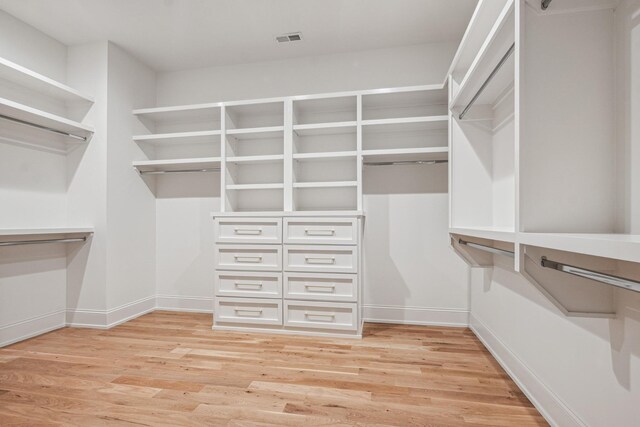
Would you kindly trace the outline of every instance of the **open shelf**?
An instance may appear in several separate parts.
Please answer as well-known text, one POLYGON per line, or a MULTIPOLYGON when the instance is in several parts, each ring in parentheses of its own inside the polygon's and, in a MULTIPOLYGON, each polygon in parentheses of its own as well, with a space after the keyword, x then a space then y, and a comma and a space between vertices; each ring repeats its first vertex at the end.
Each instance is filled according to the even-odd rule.
POLYGON ((4 58, 0 57, 0 79, 28 89, 38 93, 43 94, 55 99, 66 102, 74 102, 93 103, 94 101, 92 97, 85 95, 74 89, 66 85, 38 73, 27 68, 14 63, 4 58))
POLYGON ((135 161, 131 164, 140 172, 151 171, 172 171, 210 169, 220 168, 220 157, 211 157, 209 158, 175 159, 167 160, 157 160, 135 161))
POLYGON ((327 135, 332 135, 348 133, 356 133, 357 127, 357 121, 346 121, 344 122, 322 123, 314 124, 294 125, 293 127, 294 133, 300 136, 327 135))
POLYGON ((256 133, 273 130, 268 128, 284 127, 284 101, 255 101, 249 102, 227 103, 225 122, 227 133, 231 134, 235 132, 240 133, 256 133))
POLYGON ((308 161, 321 160, 323 159, 328 160, 345 158, 356 157, 357 155, 357 151, 339 151, 337 152, 327 152, 305 153, 299 153, 293 154, 293 159, 299 161, 308 161))
POLYGON ((516 241, 516 233, 513 229, 496 227, 488 227, 484 228, 449 228, 449 233, 463 236, 467 236, 490 240, 495 240, 513 243, 516 241))
POLYGON ((357 181, 330 181, 328 182, 298 182, 293 184, 293 188, 330 188, 351 187, 357 187, 357 181))
MULTIPOLYGON (((459 89, 449 106, 456 114, 461 113, 479 91, 504 56, 515 42, 515 32, 514 1, 509 0, 500 13, 491 30, 459 85, 459 89)), ((499 69, 485 88, 474 102, 474 106, 495 105, 497 100, 513 85, 515 70, 515 54, 511 54, 503 65, 499 69)), ((475 112, 470 110, 469 119, 473 118, 475 112)), ((486 114, 483 110, 478 113, 481 117, 486 114)))
POLYGON ((91 234, 95 231, 93 227, 44 227, 42 228, 10 228, 0 229, 0 238, 23 236, 34 236, 43 237, 59 235, 65 235, 70 236, 91 234))
POLYGON ((133 114, 153 122, 172 122, 176 121, 185 122, 215 121, 219 123, 220 119, 220 103, 208 103, 206 104, 196 104, 177 106, 158 107, 138 109, 133 110, 133 114))
POLYGON ((294 188, 294 211, 355 211, 357 208, 357 186, 352 185, 346 186, 324 186, 326 184, 329 185, 334 183, 321 183, 323 186, 316 186, 302 187, 294 188))
MULTIPOLYGON (((0 115, 6 116, 27 123, 43 128, 49 129, 65 138, 69 142, 87 141, 94 132, 93 127, 80 123, 40 110, 6 99, 0 97, 0 115), (62 134, 69 134, 74 136, 60 135, 62 134)), ((9 121, 0 118, 3 123, 9 121)), ((39 131, 48 132, 43 129, 39 129, 39 131)), ((15 124, 19 126, 27 126, 25 125, 15 124)))
POLYGON ((362 154, 365 161, 380 162, 391 162, 414 161, 439 161, 448 159, 448 147, 428 147, 424 148, 392 149, 367 150, 363 150, 362 154))
POLYGON ((229 163, 244 164, 252 164, 269 163, 280 162, 284 160, 284 155, 256 155, 254 156, 241 156, 227 157, 225 161, 229 163))
POLYGON ((264 184, 235 184, 227 185, 227 190, 260 190, 279 189, 283 189, 284 185, 281 183, 266 183, 264 184))
POLYGON ((293 101, 293 119, 294 129, 298 126, 304 126, 314 124, 322 125, 326 126, 331 123, 355 122, 357 114, 357 97, 353 95, 343 96, 319 97, 315 96, 307 97, 296 97, 293 101))
POLYGON ((180 132, 161 134, 137 135, 132 138, 136 142, 152 143, 157 145, 166 144, 185 144, 216 143, 220 141, 221 130, 214 130, 210 131, 202 131, 180 132))
POLYGON ((518 233, 518 240, 522 244, 568 252, 632 262, 640 262, 640 235, 620 234, 588 234, 566 233, 518 233))
POLYGON ((416 88, 384 91, 380 93, 370 94, 363 95, 362 100, 363 118, 365 122, 380 120, 405 120, 412 118, 428 117, 442 115, 446 116, 448 101, 447 97, 448 93, 446 88, 441 85, 437 86, 421 87, 416 88))

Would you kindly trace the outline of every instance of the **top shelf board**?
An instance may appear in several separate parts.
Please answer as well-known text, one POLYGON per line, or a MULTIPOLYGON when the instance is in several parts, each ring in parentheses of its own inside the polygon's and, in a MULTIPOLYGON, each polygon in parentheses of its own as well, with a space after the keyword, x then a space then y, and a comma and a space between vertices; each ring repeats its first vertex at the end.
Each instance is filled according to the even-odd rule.
POLYGON ((514 243, 516 238, 516 234, 514 230, 509 228, 496 227, 468 228, 455 227, 449 229, 449 233, 461 236, 466 236, 480 238, 490 240, 514 243))
POLYGON ((198 104, 178 106, 161 107, 151 108, 137 109, 133 111, 134 115, 141 117, 154 122, 202 122, 207 121, 216 122, 220 122, 221 118, 220 113, 221 103, 211 103, 209 104, 198 104))
POLYGON ((66 85, 5 59, 0 57, 0 80, 4 80, 23 87, 38 93, 44 94, 50 97, 67 102, 72 102, 93 103, 94 101, 92 97, 85 95, 74 89, 66 85))
POLYGON ((32 228, 10 229, 0 229, 0 238, 24 236, 37 236, 48 237, 62 235, 70 236, 79 235, 88 235, 94 232, 94 227, 48 227, 46 228, 32 228))

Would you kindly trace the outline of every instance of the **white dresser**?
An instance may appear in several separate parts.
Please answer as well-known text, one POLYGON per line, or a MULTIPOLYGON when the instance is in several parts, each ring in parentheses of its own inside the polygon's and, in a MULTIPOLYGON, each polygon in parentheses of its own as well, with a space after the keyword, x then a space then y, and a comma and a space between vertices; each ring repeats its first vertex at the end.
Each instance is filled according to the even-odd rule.
POLYGON ((286 215, 263 217, 243 216, 239 217, 229 216, 214 216, 215 243, 215 290, 214 329, 225 329, 358 337, 362 337, 362 250, 362 216, 330 216, 311 217, 286 215))

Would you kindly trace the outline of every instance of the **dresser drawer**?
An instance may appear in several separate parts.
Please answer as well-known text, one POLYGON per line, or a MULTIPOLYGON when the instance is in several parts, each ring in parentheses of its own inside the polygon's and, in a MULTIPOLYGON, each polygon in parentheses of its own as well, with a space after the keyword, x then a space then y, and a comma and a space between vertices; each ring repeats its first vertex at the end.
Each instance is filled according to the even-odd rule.
POLYGON ((217 244, 215 251, 215 268, 221 270, 242 270, 265 271, 282 271, 282 245, 237 245, 217 244))
POLYGON ((215 218, 214 223, 215 241, 219 243, 266 243, 277 244, 282 242, 282 218, 215 218))
POLYGON ((273 299, 232 298, 231 298, 216 298, 214 313, 214 321, 219 322, 232 323, 253 324, 282 325, 282 304, 281 300, 273 299))
POLYGON ((329 303, 305 301, 285 301, 284 313, 285 321, 285 326, 292 327, 329 329, 350 330, 358 330, 357 317, 357 304, 353 303, 329 303))
POLYGON ((341 244, 354 245, 358 244, 358 234, 357 219, 353 218, 284 218, 284 242, 291 244, 332 244, 337 245, 341 244))
POLYGON ((358 259, 357 250, 356 246, 297 246, 286 245, 285 248, 284 260, 285 270, 288 271, 350 273, 357 273, 358 259))
POLYGON ((221 297, 247 297, 270 298, 281 298, 282 294, 282 274, 266 272, 265 273, 247 272, 225 272, 217 271, 215 274, 215 295, 221 297))
POLYGON ((285 273, 284 278, 284 292, 285 298, 303 300, 313 300, 334 301, 355 302, 357 299, 357 275, 353 274, 336 274, 314 273, 285 273))

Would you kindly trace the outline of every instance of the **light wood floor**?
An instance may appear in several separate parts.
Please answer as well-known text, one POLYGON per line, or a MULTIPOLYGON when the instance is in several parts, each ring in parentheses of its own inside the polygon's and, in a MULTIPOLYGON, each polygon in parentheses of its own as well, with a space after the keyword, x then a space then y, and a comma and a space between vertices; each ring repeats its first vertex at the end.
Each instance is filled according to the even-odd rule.
POLYGON ((150 426, 267 426, 271 425, 316 426, 360 425, 365 426, 514 426, 547 425, 541 416, 468 329, 367 324, 363 340, 313 338, 211 331, 211 315, 162 312, 154 312, 107 331, 67 328, 0 349, 0 426, 78 425, 83 426, 123 425, 150 426))

